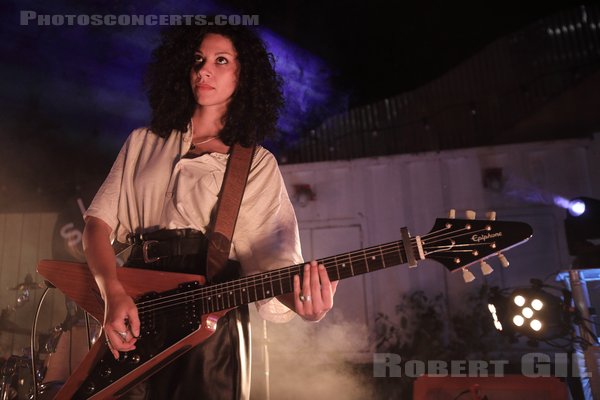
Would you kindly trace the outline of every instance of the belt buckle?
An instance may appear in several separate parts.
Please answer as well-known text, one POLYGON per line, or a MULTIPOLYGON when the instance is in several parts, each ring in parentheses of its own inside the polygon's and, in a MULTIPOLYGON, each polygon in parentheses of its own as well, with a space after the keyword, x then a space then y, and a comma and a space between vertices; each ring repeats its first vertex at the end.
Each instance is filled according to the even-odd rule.
POLYGON ((148 241, 144 241, 142 245, 142 249, 143 259, 145 263, 153 263, 157 261, 163 257, 150 257, 148 256, 148 252, 149 248, 152 244, 159 243, 157 240, 146 240, 148 241))

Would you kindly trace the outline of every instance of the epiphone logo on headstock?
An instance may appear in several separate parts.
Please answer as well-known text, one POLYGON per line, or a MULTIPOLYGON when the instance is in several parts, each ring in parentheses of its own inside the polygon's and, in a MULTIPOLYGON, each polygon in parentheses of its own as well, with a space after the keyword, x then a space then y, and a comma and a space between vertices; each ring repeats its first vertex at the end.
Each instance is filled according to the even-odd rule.
POLYGON ((496 233, 488 233, 480 235, 476 234, 474 234, 471 238, 473 242, 478 242, 485 241, 489 239, 498 237, 502 237, 502 232, 498 232, 496 233))

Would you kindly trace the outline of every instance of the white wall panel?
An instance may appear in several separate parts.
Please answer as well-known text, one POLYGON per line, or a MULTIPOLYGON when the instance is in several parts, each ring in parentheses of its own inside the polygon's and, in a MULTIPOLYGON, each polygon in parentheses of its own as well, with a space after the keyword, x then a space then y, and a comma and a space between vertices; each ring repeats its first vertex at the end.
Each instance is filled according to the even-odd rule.
MULTIPOLYGON (((413 235, 427 233, 436 217, 444 216, 449 208, 457 208, 457 216, 466 209, 474 209, 482 219, 488 210, 497 210, 498 219, 525 221, 534 227, 534 238, 528 243, 507 253, 513 267, 503 271, 498 262, 491 261, 497 273, 487 278, 491 283, 506 286, 526 284, 531 277, 543 278, 550 273, 568 266, 571 259, 567 252, 563 224, 565 211, 554 205, 554 197, 558 195, 567 198, 583 195, 594 197, 600 196, 600 160, 600 135, 594 140, 571 140, 541 143, 530 143, 447 151, 443 152, 392 156, 339 162, 291 165, 282 165, 282 172, 293 197, 292 184, 309 184, 316 189, 317 199, 303 209, 296 206, 300 227, 319 222, 325 224, 341 217, 354 218, 364 227, 364 244, 371 245, 399 239, 399 227, 407 226, 413 235), (487 168, 496 168, 502 171, 501 185, 498 189, 483 188, 483 174, 487 168)), ((391 314, 402 293, 423 289, 433 294, 439 292, 447 293, 450 307, 461 306, 463 296, 479 287, 484 282, 478 267, 473 269, 478 279, 466 287, 460 274, 448 274, 444 268, 433 262, 421 262, 419 268, 413 269, 402 267, 370 274, 364 281, 367 297, 372 297, 374 312, 381 311, 391 314)), ((336 303, 344 303, 344 297, 340 294, 336 303)))

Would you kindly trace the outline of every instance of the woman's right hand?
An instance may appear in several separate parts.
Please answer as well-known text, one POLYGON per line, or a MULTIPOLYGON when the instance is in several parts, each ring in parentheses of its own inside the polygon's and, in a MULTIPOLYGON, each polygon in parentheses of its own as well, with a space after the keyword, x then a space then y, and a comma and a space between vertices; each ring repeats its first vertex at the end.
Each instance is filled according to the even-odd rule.
POLYGON ((125 291, 120 283, 114 283, 111 287, 105 291, 105 314, 103 327, 107 344, 115 359, 119 359, 119 351, 124 352, 134 350, 136 341, 139 336, 140 329, 140 325, 137 308, 133 300, 125 291))
POLYGON ((135 343, 140 333, 140 325, 137 308, 131 297, 127 293, 118 279, 114 252, 110 243, 111 227, 100 218, 88 216, 83 234, 83 245, 88 265, 100 290, 101 295, 105 302, 105 313, 103 327, 106 341, 113 355, 117 360, 120 351, 129 351, 135 349, 135 343))

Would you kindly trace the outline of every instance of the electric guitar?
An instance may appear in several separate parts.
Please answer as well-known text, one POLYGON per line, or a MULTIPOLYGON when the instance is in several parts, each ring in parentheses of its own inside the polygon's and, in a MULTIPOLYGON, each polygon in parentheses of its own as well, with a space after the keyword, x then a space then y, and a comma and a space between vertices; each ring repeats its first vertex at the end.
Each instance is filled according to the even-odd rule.
MULTIPOLYGON (((303 263, 218 284, 205 285, 204 276, 126 268, 117 268, 118 276, 128 294, 136 300, 142 329, 134 351, 121 353, 116 361, 105 344, 104 334, 96 341, 82 362, 56 395, 56 399, 98 399, 117 398, 179 356, 205 340, 215 331, 219 318, 234 307, 286 293, 293 292, 293 275, 303 275, 303 263)), ((411 267, 416 266, 418 260, 431 259, 438 261, 451 271, 462 270, 466 282, 474 277, 467 267, 480 260, 483 274, 491 273, 491 268, 482 260, 498 254, 504 266, 508 264, 500 252, 525 242, 532 236, 532 228, 525 223, 466 219, 437 219, 431 231, 427 235, 411 237, 406 228, 401 228, 401 240, 321 259, 331 280, 340 280, 406 263, 411 267)), ((104 304, 95 281, 86 264, 46 260, 38 263, 38 272, 98 321, 103 321, 104 304)))

